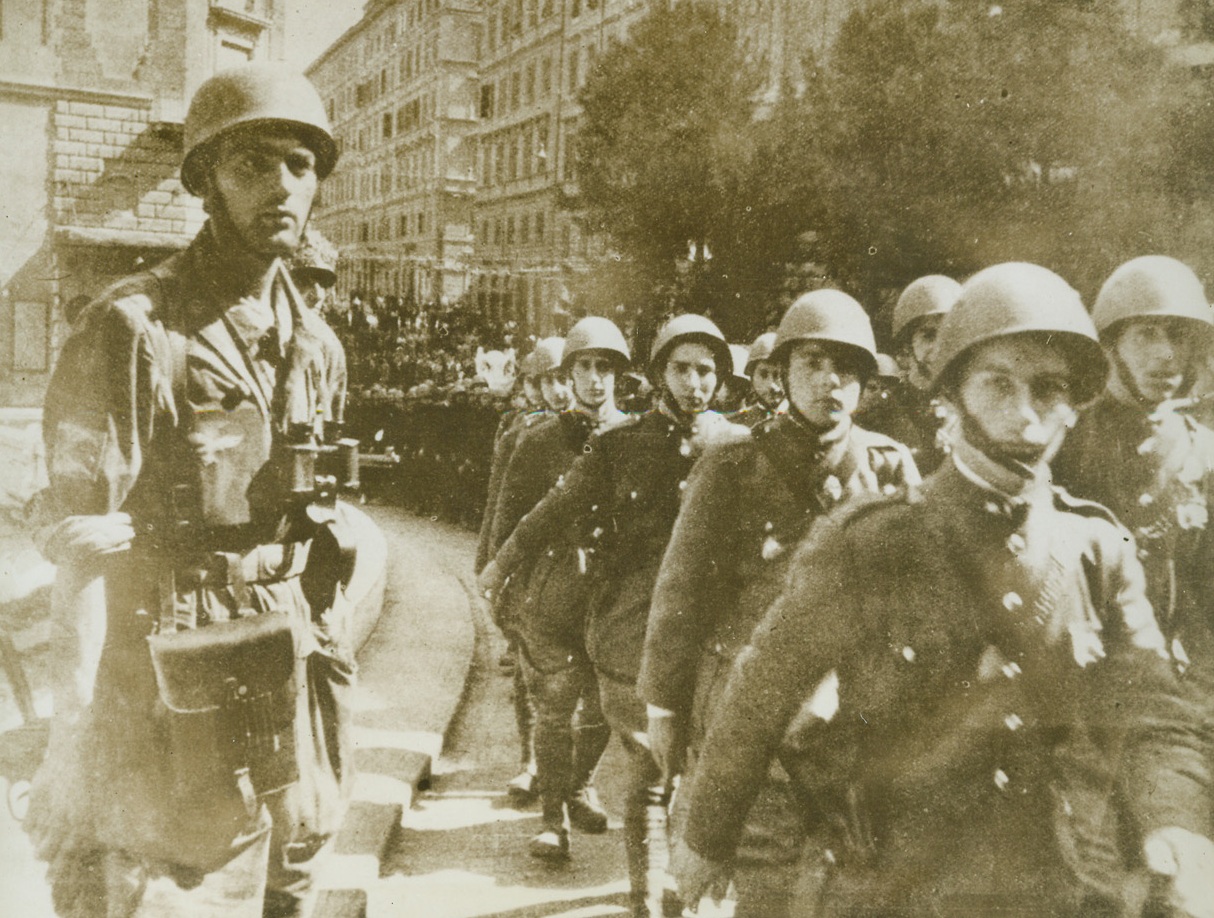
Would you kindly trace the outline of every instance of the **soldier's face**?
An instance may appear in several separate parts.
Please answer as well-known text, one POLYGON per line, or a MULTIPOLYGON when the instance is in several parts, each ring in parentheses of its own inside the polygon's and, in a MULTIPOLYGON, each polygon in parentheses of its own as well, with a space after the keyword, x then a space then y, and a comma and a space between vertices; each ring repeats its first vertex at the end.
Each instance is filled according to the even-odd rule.
POLYGON ((234 132, 221 140, 214 165, 209 173, 204 194, 208 212, 215 216, 217 203, 230 228, 253 253, 269 257, 290 255, 298 245, 311 211, 318 184, 315 154, 288 128, 263 127, 234 132))
POLYGON ((1185 374, 1191 362, 1191 347, 1184 335, 1183 323, 1162 318, 1143 318, 1127 321, 1114 344, 1116 372, 1127 374, 1134 389, 1146 401, 1157 404, 1175 396, 1183 383, 1185 374))
POLYGON ((756 362, 753 368, 751 378, 751 384, 756 397, 763 406, 771 410, 775 409, 784 398, 783 383, 779 367, 769 361, 764 360, 756 362))
POLYGON ((718 382, 716 361, 711 349, 703 344, 692 342, 683 342, 675 345, 667 359, 663 374, 664 385, 680 410, 687 414, 697 414, 707 410, 717 389, 718 382))
POLYGON ((539 386, 536 380, 532 377, 528 376, 523 378, 523 392, 528 405, 535 407, 541 406, 542 402, 542 394, 539 386))
POLYGON ((571 378, 574 395, 579 404, 588 409, 598 409, 614 397, 615 377, 615 364, 609 357, 591 353, 575 356, 571 369, 571 378))
POLYGON ((934 370, 933 362, 935 358, 937 338, 943 315, 933 315, 921 319, 911 333, 910 344, 911 351, 916 361, 930 373, 934 370))
POLYGON ((994 340, 978 346, 966 367, 958 389, 961 406, 970 422, 978 424, 990 445, 1005 457, 1031 464, 1050 459, 1062 442, 1067 429, 1074 424, 1076 417, 1070 392, 1070 368, 1064 355, 1040 338, 1017 336, 994 340))
POLYGON ((793 346, 789 355, 788 380, 788 396, 790 404, 812 425, 823 428, 833 427, 851 417, 858 407, 862 386, 855 364, 837 351, 817 342, 803 342, 793 346))
POLYGON ((571 406, 573 396, 567 379, 556 374, 546 373, 541 377, 540 386, 543 400, 548 409, 555 411, 565 411, 571 406))

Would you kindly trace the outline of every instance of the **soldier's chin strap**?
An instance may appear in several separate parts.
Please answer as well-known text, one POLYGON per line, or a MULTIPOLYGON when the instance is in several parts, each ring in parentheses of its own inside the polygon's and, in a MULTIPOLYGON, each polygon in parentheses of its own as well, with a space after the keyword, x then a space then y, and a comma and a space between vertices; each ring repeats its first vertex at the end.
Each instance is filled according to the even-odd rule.
POLYGON ((1077 422, 1078 416, 1072 409, 1067 424, 1063 426, 1048 440, 1010 443, 991 437, 973 415, 958 401, 955 406, 960 418, 959 434, 953 447, 963 459, 968 456, 972 465, 976 454, 1023 482, 1035 479, 1053 458, 1061 447, 1067 431, 1077 422))

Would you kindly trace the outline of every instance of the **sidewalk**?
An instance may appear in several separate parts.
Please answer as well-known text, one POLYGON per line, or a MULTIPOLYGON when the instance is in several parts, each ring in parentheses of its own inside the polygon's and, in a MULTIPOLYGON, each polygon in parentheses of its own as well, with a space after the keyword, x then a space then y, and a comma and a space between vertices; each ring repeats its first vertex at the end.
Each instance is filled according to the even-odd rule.
POLYGON ((392 507, 370 506, 363 508, 382 530, 387 551, 383 611, 359 654, 360 680, 356 703, 357 774, 351 808, 318 884, 321 892, 313 918, 346 918, 365 914, 365 889, 379 878, 383 856, 420 786, 428 781, 432 764, 442 751, 446 735, 461 702, 475 650, 475 633, 472 612, 472 568, 476 536, 453 526, 414 517, 392 507))

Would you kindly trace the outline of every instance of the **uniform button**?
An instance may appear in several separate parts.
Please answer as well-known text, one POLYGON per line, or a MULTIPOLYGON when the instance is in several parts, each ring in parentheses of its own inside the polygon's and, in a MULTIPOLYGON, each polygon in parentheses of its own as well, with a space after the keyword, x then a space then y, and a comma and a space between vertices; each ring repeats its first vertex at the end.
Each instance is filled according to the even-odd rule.
POLYGON ((592 505, 591 510, 591 512, 597 512, 599 508, 598 505, 592 505))
POLYGON ((994 775, 994 782, 997 788, 1002 791, 1006 789, 1010 782, 1010 778, 1004 770, 1000 769, 996 769, 994 775))
POLYGON ((1017 715, 1013 713, 1004 718, 1004 722, 1008 729, 1012 731, 1016 731, 1023 726, 1023 720, 1017 715))
POLYGON ((724 649, 722 643, 718 642, 713 645, 713 652, 718 655, 722 654, 724 649))
POLYGON ((680 455, 687 457, 691 455, 692 449, 691 443, 687 440, 683 440, 680 445, 679 450, 680 455))
POLYGON ((629 496, 631 500, 636 500, 638 496, 638 492, 634 490, 635 491, 631 491, 629 496))
POLYGON ((916 655, 914 650, 909 646, 902 647, 901 656, 908 662, 914 662, 916 655))
POLYGON ((1148 493, 1143 493, 1138 499, 1138 504, 1143 507, 1148 507, 1154 503, 1154 497, 1148 493))
POLYGON ((243 697, 248 694, 248 687, 244 685, 240 685, 237 690, 237 694, 243 697))
POLYGON ((1018 532, 1014 532, 1008 538, 1006 544, 1008 549, 1013 555, 1018 556, 1024 552, 1027 546, 1026 540, 1022 534, 1018 532))
POLYGON ((557 488, 563 488, 565 484, 565 477, 563 474, 558 476, 556 483, 557 488))
POLYGON ((605 530, 601 527, 596 527, 592 532, 592 538, 597 539, 601 538, 605 530))
POLYGON ((784 549, 781 543, 772 536, 768 536, 764 541, 761 548, 761 557, 766 561, 771 561, 780 555, 784 549))
POLYGON ((771 521, 767 521, 764 526, 764 531, 769 533, 773 531, 775 525, 771 521))
POLYGON ((554 550, 552 549, 548 549, 546 553, 547 557, 549 557, 550 558, 554 556, 554 550))
POLYGON ((1013 612, 1017 611, 1023 607, 1023 600, 1019 594, 1015 592, 1007 592, 1002 599, 1002 604, 1007 611, 1013 612))
POLYGON ((688 484, 686 480, 681 480, 678 484, 678 490, 681 492, 686 490, 688 484))
POLYGON ((1145 561, 1149 558, 1150 554, 1149 550, 1144 547, 1139 547, 1136 552, 1137 558, 1141 561, 1145 561))
POLYGON ((1017 663, 1010 661, 1001 666, 1001 671, 1006 678, 1013 679, 1022 673, 1022 669, 1017 663))

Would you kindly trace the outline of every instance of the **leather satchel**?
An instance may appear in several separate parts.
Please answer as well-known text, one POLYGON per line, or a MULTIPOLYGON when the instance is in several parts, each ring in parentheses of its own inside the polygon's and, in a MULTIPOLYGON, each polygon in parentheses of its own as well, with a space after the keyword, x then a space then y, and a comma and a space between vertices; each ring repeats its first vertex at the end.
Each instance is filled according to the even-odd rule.
POLYGON ((282 788, 299 780, 294 738, 295 694, 295 652, 290 623, 285 612, 270 612, 191 629, 156 633, 147 637, 160 698, 166 708, 176 791, 187 798, 236 782, 252 816, 256 808, 256 797, 282 788))

